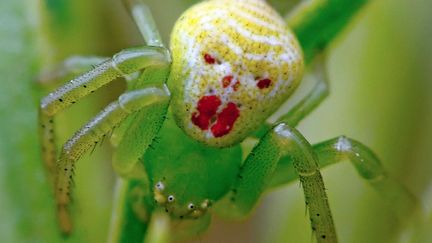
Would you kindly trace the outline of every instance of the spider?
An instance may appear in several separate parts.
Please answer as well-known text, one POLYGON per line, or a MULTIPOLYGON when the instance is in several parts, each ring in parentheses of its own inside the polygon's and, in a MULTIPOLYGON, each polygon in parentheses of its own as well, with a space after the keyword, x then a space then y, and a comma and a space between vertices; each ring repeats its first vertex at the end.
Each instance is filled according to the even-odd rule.
POLYGON ((141 193, 144 203, 135 208, 136 217, 140 219, 139 208, 144 209, 142 221, 148 221, 146 209, 158 217, 160 208, 173 221, 187 221, 199 231, 206 227, 210 221, 209 211, 233 219, 245 218, 253 209, 263 192, 274 187, 299 179, 303 189, 312 229, 318 242, 337 242, 337 236, 319 167, 349 159, 362 177, 367 180, 391 203, 396 199, 409 203, 413 200, 407 191, 385 173, 378 159, 368 147, 352 139, 342 136, 312 145, 294 127, 321 103, 329 93, 325 64, 325 49, 352 17, 367 1, 362 0, 304 1, 284 20, 265 0, 211 0, 198 3, 186 11, 177 21, 172 32, 169 50, 164 46, 149 10, 142 0, 124 0, 146 43, 144 46, 124 50, 105 60, 97 58, 74 58, 54 73, 66 74, 81 66, 95 66, 42 99, 39 112, 42 153, 55 195, 59 225, 64 234, 72 233, 71 204, 71 186, 75 164, 83 154, 99 143, 116 128, 112 140, 116 150, 113 156, 113 167, 123 177, 142 184, 136 193, 141 193), (128 85, 127 90, 80 129, 64 145, 58 157, 55 144, 54 116, 118 77, 124 78, 128 85), (291 95, 302 80, 304 72, 316 78, 316 85, 304 98, 273 124, 266 121, 291 95), (260 140, 242 161, 241 142, 252 136, 260 140))

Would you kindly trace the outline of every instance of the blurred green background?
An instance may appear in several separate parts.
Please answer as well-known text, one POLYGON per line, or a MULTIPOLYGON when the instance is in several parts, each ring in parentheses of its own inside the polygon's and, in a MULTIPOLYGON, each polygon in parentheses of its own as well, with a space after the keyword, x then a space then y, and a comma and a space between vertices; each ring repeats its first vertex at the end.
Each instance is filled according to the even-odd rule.
MULTIPOLYGON (((366 183, 358 175, 348 162, 324 169, 323 174, 340 241, 347 242, 432 242, 432 236, 432 103, 432 0, 374 0, 363 10, 329 50, 329 74, 331 81, 331 95, 317 110, 300 125, 299 130, 313 143, 344 134, 365 143, 375 150, 387 170, 420 198, 425 209, 425 222, 410 227, 409 220, 401 222, 366 183)), ((41 87, 34 82, 39 73, 71 55, 86 54, 109 56, 123 48, 141 44, 142 40, 119 0, 72 1, 68 0, 1 0, 0 5, 0 232, 2 242, 63 242, 57 230, 51 193, 44 177, 38 146, 36 121, 38 100, 54 87, 41 87)), ((216 219, 207 233, 192 240, 198 242, 313 242, 302 192, 297 182, 266 194, 253 216, 246 222, 226 222, 216 219)), ((109 143, 105 144, 78 163, 77 171, 75 201, 76 232, 68 242, 105 242, 107 237, 115 176, 111 168, 109 143)), ((63 142, 88 119, 123 90, 124 86, 121 82, 115 82, 61 115, 57 120, 59 131, 59 143, 63 142)), ((167 44, 172 25, 181 12, 195 1, 189 0, 147 0, 167 44)), ((288 9, 297 1, 273 1, 279 10, 288 9)))

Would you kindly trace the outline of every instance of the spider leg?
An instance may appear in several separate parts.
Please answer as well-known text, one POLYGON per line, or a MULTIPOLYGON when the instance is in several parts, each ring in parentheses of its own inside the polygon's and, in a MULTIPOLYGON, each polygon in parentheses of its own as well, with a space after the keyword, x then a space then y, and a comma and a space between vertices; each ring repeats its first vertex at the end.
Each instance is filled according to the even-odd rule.
MULTIPOLYGON (((385 201, 394 211, 401 220, 403 220, 417 212, 420 208, 420 204, 416 198, 402 185, 393 178, 388 175, 377 157, 370 149, 361 143, 352 139, 342 136, 313 145, 313 150, 318 157, 321 168, 329 165, 348 160, 353 164, 360 176, 368 182, 382 197, 385 201)), ((283 165, 283 167, 278 167, 268 187, 273 187, 298 179, 292 166, 292 158, 288 156, 281 159, 278 165, 283 165)))
POLYGON ((158 46, 162 47, 164 46, 155 22, 151 14, 150 10, 145 3, 141 0, 123 0, 123 2, 129 11, 146 43, 150 46, 158 46))
POLYGON ((165 212, 157 210, 157 211, 153 212, 151 218, 150 224, 146 235, 143 242, 148 243, 162 243, 171 242, 170 225, 170 220, 169 216, 165 212))
POLYGON ((73 172, 75 163, 82 155, 96 144, 116 126, 118 126, 125 118, 144 107, 155 105, 168 101, 170 95, 165 85, 163 88, 152 87, 128 92, 120 96, 118 100, 110 104, 101 112, 97 115, 88 123, 84 126, 70 139, 64 145, 57 164, 57 176, 56 180, 55 193, 57 204, 58 215, 61 228, 64 233, 71 233, 72 227, 69 212, 69 205, 71 201, 71 184, 73 177, 73 172))
POLYGON ((167 65, 170 61, 170 56, 168 52, 165 48, 153 47, 140 47, 142 48, 128 49, 124 50, 114 55, 112 59, 107 60, 97 66, 93 69, 74 79, 42 99, 39 109, 39 128, 42 150, 42 155, 49 178, 53 185, 56 171, 55 161, 56 163, 55 131, 54 122, 55 115, 72 105, 84 97, 92 93, 99 88, 117 78, 140 70, 146 67, 154 65, 167 65))
MULTIPOLYGON (((169 104, 169 101, 148 107, 142 109, 133 116, 127 119, 122 126, 117 129, 113 135, 112 141, 116 148, 113 154, 113 167, 118 174, 124 177, 132 176, 143 168, 142 163, 138 163, 140 159, 148 148, 151 148, 152 144, 156 141, 156 137, 165 119, 169 104)), ((145 84, 149 83, 162 85, 166 81, 170 66, 166 65, 164 66, 155 66, 147 68, 144 70, 141 76, 141 80, 134 82, 145 84)))
POLYGON ((149 187, 147 178, 143 178, 126 180, 122 178, 117 178, 116 187, 114 197, 114 203, 112 213, 108 242, 116 243, 119 242, 142 242, 143 239, 150 220, 152 208, 149 187))
POLYGON ((57 84, 62 81, 66 78, 70 76, 76 76, 89 70, 101 63, 109 59, 109 57, 89 56, 71 56, 58 65, 53 68, 48 70, 42 71, 37 80, 38 83, 42 85, 48 85, 57 84))
POLYGON ((279 159, 284 156, 290 156, 293 161, 293 165, 302 185, 304 192, 306 204, 309 214, 313 231, 316 233, 316 238, 318 242, 337 242, 336 232, 327 198, 323 181, 318 165, 318 159, 312 147, 300 133, 282 122, 268 132, 259 142, 248 156, 241 168, 236 182, 232 190, 218 207, 217 212, 229 217, 240 218, 247 215, 251 211, 272 178, 275 172, 279 159), (228 207, 224 210, 222 207, 228 207))
MULTIPOLYGON (((141 157, 147 149, 151 149, 152 143, 156 141, 156 137, 165 119, 169 104, 168 101, 156 105, 144 108, 138 112, 131 120, 124 131, 119 132, 125 132, 121 135, 121 140, 113 154, 113 167, 118 174, 124 177, 134 177, 137 172, 142 171, 144 174, 142 163, 139 163, 141 157)), ((116 136, 119 136, 116 131, 116 136)))

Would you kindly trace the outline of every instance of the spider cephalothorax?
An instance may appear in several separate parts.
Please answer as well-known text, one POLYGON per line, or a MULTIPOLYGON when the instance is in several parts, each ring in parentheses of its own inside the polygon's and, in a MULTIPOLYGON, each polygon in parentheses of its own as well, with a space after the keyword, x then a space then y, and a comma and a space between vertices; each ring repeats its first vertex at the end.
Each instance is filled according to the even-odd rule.
MULTIPOLYGON (((174 220, 191 222, 192 235, 205 229, 210 221, 209 212, 235 219, 243 218, 251 212, 262 194, 268 189, 297 179, 301 182, 312 229, 318 242, 336 242, 337 238, 319 165, 326 165, 349 159, 363 178, 368 180, 389 202, 398 197, 413 208, 415 203, 410 194, 387 175, 375 155, 365 146, 354 140, 344 137, 329 140, 313 146, 294 127, 327 96, 328 91, 323 54, 319 55, 366 0, 305 1, 285 20, 263 0, 215 0, 205 1, 187 10, 178 20, 172 33, 170 50, 164 47, 149 10, 141 0, 125 0, 146 42, 146 46, 124 50, 107 59, 84 59, 86 64, 100 63, 41 100, 39 118, 43 159, 54 188, 60 227, 65 234, 72 233, 72 221, 70 215, 71 189, 75 163, 86 152, 112 133, 115 127, 113 162, 116 172, 127 181, 122 188, 125 196, 119 203, 129 215, 119 220, 114 214, 112 240, 128 239, 127 231, 129 224, 137 224, 142 236, 147 229, 149 216, 157 217, 151 221, 158 223, 161 208, 174 220), (64 145, 58 159, 54 139, 54 119, 55 115, 116 78, 128 79, 128 89, 84 126, 64 145), (309 93, 273 124, 269 124, 266 120, 291 94, 302 79, 305 64, 312 66, 308 70, 318 82, 309 93), (249 136, 259 140, 251 151, 240 143, 249 136), (142 195, 135 203, 123 203, 131 195, 142 195), (138 189, 129 187, 135 183, 140 185, 138 189)), ((53 73, 66 73, 71 70, 63 68, 53 73)), ((74 60, 78 66, 82 64, 79 58, 74 60)), ((158 230, 150 227, 150 234, 158 230)))
POLYGON ((173 106, 174 114, 179 126, 188 134, 194 138, 213 146, 227 146, 240 142, 259 126, 294 90, 297 86, 303 73, 303 60, 301 50, 295 37, 287 27, 285 21, 267 4, 263 1, 206 1, 191 8, 180 17, 173 30, 171 40, 171 49, 173 57, 172 72, 168 85, 177 90, 173 96, 173 106))
POLYGON ((185 135, 183 131, 177 126, 169 113, 168 119, 161 128, 158 139, 153 148, 148 150, 142 158, 144 166, 146 167, 154 199, 158 206, 162 208, 175 218, 198 218, 204 215, 213 203, 218 201, 231 190, 241 163, 241 150, 239 146, 234 146, 222 149, 203 145, 199 142, 185 135), (178 146, 177 140, 172 140, 172 135, 181 139, 182 146, 178 146), (168 152, 167 148, 175 148, 168 152), (192 172, 189 168, 195 168, 192 172), (157 144, 164 145, 159 147, 157 144))

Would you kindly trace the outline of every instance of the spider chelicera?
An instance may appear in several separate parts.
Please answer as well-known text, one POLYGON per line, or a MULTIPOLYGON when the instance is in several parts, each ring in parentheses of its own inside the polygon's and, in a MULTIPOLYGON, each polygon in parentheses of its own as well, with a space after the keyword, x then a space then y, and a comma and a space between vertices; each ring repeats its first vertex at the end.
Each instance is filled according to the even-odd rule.
POLYGON ((70 211, 71 195, 71 184, 75 162, 117 127, 113 162, 115 170, 124 177, 140 174, 148 189, 144 196, 155 202, 151 210, 162 207, 174 221, 195 219, 202 224, 209 221, 208 210, 232 218, 242 218, 249 213, 265 190, 297 179, 301 182, 312 227, 318 242, 337 242, 337 236, 319 167, 349 159, 362 177, 366 179, 390 201, 397 197, 409 202, 410 195, 388 176, 371 150, 357 141, 341 136, 312 146, 294 127, 318 105, 328 94, 323 53, 327 45, 338 33, 365 1, 340 0, 336 1, 305 1, 285 20, 263 0, 217 0, 205 1, 190 8, 179 18, 172 32, 169 50, 164 46, 148 8, 139 0, 128 0, 127 5, 147 45, 122 51, 107 60, 79 58, 69 59, 67 68, 63 67, 62 72, 67 73, 70 67, 86 65, 95 67, 74 79, 42 99, 39 116, 43 157, 54 188, 60 227, 66 235, 72 231, 70 211), (58 157, 55 149, 54 116, 116 78, 127 79, 128 89, 78 131, 64 145, 58 157), (293 92, 302 79, 305 64, 311 67, 306 71, 316 78, 317 82, 313 89, 296 105, 272 124, 265 122, 293 92), (256 137, 259 141, 243 162, 241 142, 248 137, 256 137), (326 18, 332 18, 327 26, 322 24, 326 18))

